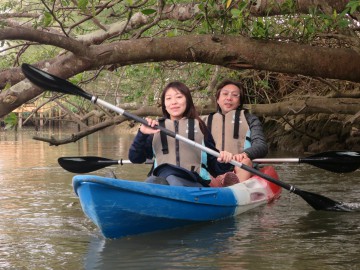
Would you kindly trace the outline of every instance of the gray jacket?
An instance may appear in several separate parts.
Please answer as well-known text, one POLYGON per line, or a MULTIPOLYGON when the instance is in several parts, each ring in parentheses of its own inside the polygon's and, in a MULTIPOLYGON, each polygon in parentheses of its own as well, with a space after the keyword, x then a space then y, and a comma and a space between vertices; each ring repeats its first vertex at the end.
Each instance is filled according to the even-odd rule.
POLYGON ((261 121, 260 121, 258 117, 254 115, 247 112, 245 114, 251 133, 250 134, 251 147, 244 150, 247 154, 250 159, 262 158, 266 156, 268 152, 268 147, 263 130, 261 121))

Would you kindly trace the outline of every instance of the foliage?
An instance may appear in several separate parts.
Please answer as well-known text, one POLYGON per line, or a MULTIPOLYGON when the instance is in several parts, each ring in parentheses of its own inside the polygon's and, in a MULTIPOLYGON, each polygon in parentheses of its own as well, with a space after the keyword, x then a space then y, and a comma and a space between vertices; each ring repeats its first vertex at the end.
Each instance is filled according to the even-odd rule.
POLYGON ((18 122, 18 118, 16 114, 17 113, 12 112, 6 116, 4 120, 5 126, 5 130, 14 129, 18 128, 17 127, 18 122))
POLYGON ((346 7, 347 9, 343 11, 352 15, 353 14, 360 11, 360 1, 356 0, 351 0, 347 3, 346 7))
MULTIPOLYGON (((147 1, 133 0, 119 1, 85 0, 73 1, 67 0, 55 1, 51 0, 15 1, 6 0, 0 3, 1 13, 11 13, 22 12, 23 16, 16 19, 19 23, 30 24, 36 29, 45 29, 70 38, 81 40, 97 31, 105 31, 121 22, 128 24, 126 30, 120 30, 101 42, 110 43, 115 41, 139 38, 170 37, 186 35, 190 33, 197 34, 214 34, 239 35, 256 39, 312 44, 316 43, 322 46, 340 46, 334 42, 327 42, 323 35, 343 33, 354 28, 354 20, 348 15, 359 12, 360 2, 356 0, 350 0, 342 12, 326 13, 316 7, 311 7, 307 13, 298 13, 295 0, 288 0, 279 2, 270 0, 274 5, 268 7, 265 14, 255 15, 252 11, 253 1, 216 0, 198 1, 147 1), (192 5, 193 15, 183 14, 179 11, 170 16, 171 12, 178 5, 192 5), (145 22, 129 22, 136 16, 142 15, 145 22), (279 8, 280 12, 274 15, 272 11, 279 8), (163 14, 158 13, 164 7, 163 14)), ((120 97, 123 102, 135 102, 152 105, 156 104, 159 93, 166 83, 173 80, 179 80, 187 83, 200 97, 213 95, 210 82, 228 78, 243 80, 251 103, 264 103, 275 102, 283 98, 284 93, 292 93, 294 83, 283 83, 284 76, 279 79, 276 74, 263 71, 235 71, 223 68, 217 74, 215 66, 196 63, 186 64, 173 61, 166 62, 139 64, 121 66, 101 67, 97 70, 82 72, 71 78, 71 82, 86 88, 91 92, 112 102, 120 97), (280 89, 279 85, 287 85, 287 90, 280 89)), ((63 49, 41 44, 13 40, 3 42, 1 49, 0 69, 19 66, 22 62, 35 63, 65 54, 63 49)), ((90 104, 77 97, 66 97, 70 111, 78 111, 90 109, 90 104)), ((294 80, 290 75, 287 79, 294 80)))
MULTIPOLYGON (((248 10, 247 5, 247 1, 242 1, 238 8, 234 8, 229 11, 231 14, 231 19, 229 16, 225 17, 228 21, 227 25, 231 26, 230 32, 237 31, 244 35, 264 39, 284 39, 299 42, 309 42, 314 39, 321 33, 327 33, 347 29, 353 24, 347 15, 349 12, 353 12, 360 7, 359 1, 350 1, 344 11, 338 15, 335 9, 333 14, 329 14, 323 13, 315 8, 309 9, 309 14, 296 14, 295 1, 289 0, 282 3, 281 7, 282 15, 260 17, 254 18, 248 10), (237 23, 231 23, 233 19, 237 23)), ((277 7, 278 3, 274 0, 273 5, 277 7)))

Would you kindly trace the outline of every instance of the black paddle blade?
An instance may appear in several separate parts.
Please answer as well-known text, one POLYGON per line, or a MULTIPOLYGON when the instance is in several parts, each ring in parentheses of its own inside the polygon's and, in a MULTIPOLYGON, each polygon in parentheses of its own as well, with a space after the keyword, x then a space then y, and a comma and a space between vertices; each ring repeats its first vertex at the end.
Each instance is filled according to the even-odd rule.
POLYGON ((23 73, 26 77, 30 81, 34 84, 46 90, 58 92, 62 93, 67 94, 77 95, 85 98, 91 100, 92 96, 84 91, 80 88, 64 79, 55 76, 28 64, 24 63, 21 68, 23 73))
POLYGON ((356 170, 360 167, 360 152, 354 151, 329 151, 309 156, 311 157, 299 158, 301 164, 301 162, 313 165, 320 168, 333 172, 340 173, 345 173, 352 172, 356 170))
POLYGON ((58 159, 58 162, 61 167, 70 172, 77 173, 86 173, 98 170, 114 164, 119 164, 118 160, 113 160, 99 157, 91 156, 87 156, 85 157, 62 157, 58 159))
POLYGON ((343 203, 335 201, 331 199, 321 195, 301 190, 296 189, 292 191, 292 192, 300 196, 311 206, 316 210, 332 211, 345 212, 350 212, 355 210, 343 203))

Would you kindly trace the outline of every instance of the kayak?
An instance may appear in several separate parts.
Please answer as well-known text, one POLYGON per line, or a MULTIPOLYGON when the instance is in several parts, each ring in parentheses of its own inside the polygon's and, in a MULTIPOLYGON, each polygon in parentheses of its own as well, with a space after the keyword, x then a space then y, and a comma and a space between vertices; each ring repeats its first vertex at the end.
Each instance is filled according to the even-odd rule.
MULTIPOLYGON (((103 177, 94 175, 76 175, 73 179, 73 188, 80 201, 82 209, 87 217, 99 228, 105 238, 118 238, 184 226, 202 222, 208 222, 233 217, 261 205, 271 202, 280 196, 281 192, 280 187, 257 176, 252 177, 244 182, 227 187, 181 187, 103 177)), ((261 171, 278 180, 278 175, 272 166, 266 166, 261 171)))

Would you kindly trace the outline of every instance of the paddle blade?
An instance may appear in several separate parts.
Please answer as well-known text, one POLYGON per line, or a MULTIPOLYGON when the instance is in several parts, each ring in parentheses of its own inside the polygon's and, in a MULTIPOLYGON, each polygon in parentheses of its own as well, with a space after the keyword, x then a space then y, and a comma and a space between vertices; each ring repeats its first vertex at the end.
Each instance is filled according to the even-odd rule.
POLYGON ((62 157, 58 159, 58 162, 61 167, 70 172, 77 173, 86 173, 98 170, 114 164, 119 164, 118 160, 114 160, 98 157, 91 156, 87 156, 85 157, 62 157))
POLYGON ((297 189, 296 189, 292 192, 300 196, 311 206, 316 210, 332 211, 347 212, 353 211, 355 210, 351 208, 345 204, 340 202, 338 202, 324 196, 310 192, 305 191, 297 189))
POLYGON ((47 90, 68 94, 77 95, 85 98, 91 100, 92 96, 81 89, 77 86, 67 81, 37 68, 28 64, 24 63, 21 68, 23 73, 29 81, 38 86, 47 90))
POLYGON ((301 158, 299 159, 299 163, 305 163, 310 164, 315 166, 332 172, 341 173, 345 173, 352 172, 356 170, 360 167, 360 152, 354 151, 328 151, 330 152, 325 152, 313 155, 309 157, 301 158))

